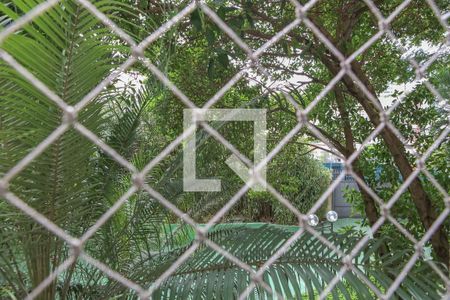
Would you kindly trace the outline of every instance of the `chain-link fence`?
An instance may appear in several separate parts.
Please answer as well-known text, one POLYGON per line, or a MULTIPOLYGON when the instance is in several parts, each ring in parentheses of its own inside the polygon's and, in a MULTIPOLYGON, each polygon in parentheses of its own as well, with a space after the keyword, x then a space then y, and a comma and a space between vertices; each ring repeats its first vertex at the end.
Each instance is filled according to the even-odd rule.
MULTIPOLYGON (((27 299, 34 299, 77 260, 83 260, 102 271, 109 277, 134 291, 143 299, 148 299, 202 245, 206 245, 249 274, 252 282, 240 295, 238 299, 246 299, 257 285, 281 300, 282 295, 267 283, 262 276, 266 269, 273 264, 307 231, 342 258, 342 266, 320 294, 319 299, 326 298, 347 272, 352 272, 372 290, 375 296, 381 299, 390 298, 402 283, 410 270, 423 255, 424 246, 439 229, 450 213, 450 199, 446 191, 426 168, 425 162, 432 153, 447 137, 450 130, 448 124, 429 149, 422 153, 416 152, 390 120, 390 115, 403 101, 396 101, 387 110, 382 107, 379 99, 360 76, 353 63, 360 55, 383 37, 387 37, 402 54, 408 51, 390 29, 390 24, 412 1, 405 0, 386 18, 377 7, 377 1, 364 0, 380 27, 378 32, 350 55, 346 56, 338 48, 333 40, 323 32, 319 24, 309 18, 308 13, 319 1, 312 0, 303 5, 294 0, 290 2, 295 8, 296 18, 270 38, 258 49, 253 49, 204 1, 192 1, 145 39, 138 43, 114 22, 87 0, 76 0, 80 4, 131 47, 132 53, 122 64, 86 95, 74 106, 65 103, 58 94, 50 89, 15 59, 14 54, 0 49, 0 58, 59 107, 64 116, 62 123, 46 138, 2 176, 0 183, 0 196, 50 232, 68 243, 72 250, 71 255, 43 281, 28 294, 27 299), (203 121, 198 122, 203 128, 251 169, 248 182, 215 214, 205 226, 201 227, 187 214, 145 182, 145 178, 150 171, 196 130, 196 124, 191 125, 143 168, 139 170, 93 132, 78 121, 76 116, 108 86, 137 62, 141 63, 156 77, 189 109, 195 109, 197 119, 202 121, 209 108, 213 107, 230 88, 252 69, 270 78, 270 73, 260 62, 260 57, 271 47, 300 25, 310 30, 318 41, 331 53, 335 62, 335 76, 306 108, 302 108, 282 86, 276 86, 271 89, 282 93, 290 104, 295 107, 298 123, 265 158, 255 165, 229 142, 214 128, 203 121), (115 161, 132 174, 132 186, 80 237, 72 236, 55 224, 46 216, 37 211, 9 190, 9 183, 14 178, 66 132, 72 128, 105 152, 115 161), (138 285, 83 251, 83 246, 122 206, 135 193, 140 190, 145 191, 184 222, 192 226, 196 235, 196 241, 148 287, 138 285), (380 206, 380 216, 369 230, 374 234, 386 222, 390 222, 414 244, 416 251, 397 275, 390 286, 383 292, 352 263, 359 252, 371 239, 371 235, 364 236, 350 252, 346 253, 326 238, 316 229, 308 224, 308 217, 321 207, 345 175, 351 175, 362 189, 380 206), (144 55, 144 51, 160 37, 197 9, 206 16, 246 53, 248 63, 200 109, 144 55), (208 232, 254 184, 261 184, 298 218, 300 227, 266 262, 257 269, 247 264, 208 238, 208 232), (344 161, 345 171, 335 178, 308 213, 302 213, 259 174, 295 135, 305 128, 344 161), (370 116, 375 121, 376 127, 356 150, 345 157, 337 152, 332 142, 324 136, 319 128, 308 120, 308 115, 323 98, 341 82, 347 81, 365 101, 374 115, 370 116), (390 199, 381 199, 353 169, 354 162, 375 137, 384 134, 385 139, 395 139, 416 157, 416 166, 404 180, 400 187, 390 199), (446 208, 433 220, 420 240, 416 239, 391 213, 391 209, 402 194, 417 180, 419 175, 425 176, 442 195, 446 208)), ((450 15, 442 12, 432 0, 426 0, 427 4, 446 33, 442 48, 424 63, 408 58, 417 75, 415 82, 423 84, 438 101, 446 101, 435 86, 427 79, 426 69, 449 48, 450 28, 447 22, 450 15)), ((0 44, 35 19, 59 4, 59 0, 48 0, 36 6, 0 32, 0 44)), ((446 287, 445 298, 450 296, 450 281, 446 273, 431 260, 424 260, 439 275, 446 287)))

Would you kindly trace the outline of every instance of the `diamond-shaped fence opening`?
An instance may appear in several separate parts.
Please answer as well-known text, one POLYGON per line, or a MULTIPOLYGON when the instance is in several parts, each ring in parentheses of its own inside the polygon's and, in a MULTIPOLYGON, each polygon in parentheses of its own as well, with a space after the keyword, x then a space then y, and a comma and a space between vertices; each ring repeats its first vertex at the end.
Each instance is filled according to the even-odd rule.
POLYGON ((11 1, 0 5, 0 102, 1 156, 0 204, 2 223, 0 296, 31 299, 74 298, 240 299, 361 298, 401 298, 436 299, 449 297, 448 194, 448 89, 449 13, 444 1, 347 1, 340 3, 281 1, 277 2, 221 1, 143 1, 120 3, 82 0, 52 1, 11 1), (215 191, 183 193, 183 155, 180 149, 198 132, 195 143, 208 147, 218 145, 222 151, 214 157, 214 147, 194 154, 207 176, 230 151, 233 155, 225 162, 240 177, 240 181, 229 172, 216 179, 228 198, 219 200, 215 191), (206 116, 217 108, 260 109, 269 115, 269 127, 234 126, 208 120, 206 116), (336 216, 327 214, 328 224, 320 214, 338 206, 336 195, 349 199, 363 217, 359 230, 333 227, 336 216), (259 149, 238 141, 259 127, 269 136, 267 156, 258 157, 259 149), (308 154, 319 148, 342 168, 335 174, 328 174, 308 154), (389 104, 380 96, 387 85, 400 82, 408 85, 389 104), (171 124, 182 107, 192 110, 192 125, 171 124), (279 219, 292 225, 229 223, 234 216, 277 223, 279 219), (377 55, 381 64, 396 61, 391 75, 388 65, 377 68, 377 55), (342 191, 342 186, 350 179, 356 189, 342 191), (406 239, 411 247, 400 247, 396 238, 406 239), (413 220, 405 220, 410 209, 415 211, 413 220), (189 61, 195 50, 202 54, 189 61), (423 118, 414 115, 414 104, 423 118), (308 194, 312 185, 318 193, 308 194), (309 196, 310 204, 302 203, 309 196), (163 133, 153 131, 159 126, 163 133))

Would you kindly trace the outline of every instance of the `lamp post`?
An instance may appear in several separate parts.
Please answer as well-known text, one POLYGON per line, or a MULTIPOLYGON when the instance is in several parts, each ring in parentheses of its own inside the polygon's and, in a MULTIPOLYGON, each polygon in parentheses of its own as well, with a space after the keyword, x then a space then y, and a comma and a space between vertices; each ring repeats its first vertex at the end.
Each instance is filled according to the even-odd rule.
POLYGON ((336 222, 338 219, 338 215, 336 211, 330 210, 332 211, 328 211, 326 215, 327 220, 331 223, 331 232, 333 232, 333 228, 334 222, 336 222))

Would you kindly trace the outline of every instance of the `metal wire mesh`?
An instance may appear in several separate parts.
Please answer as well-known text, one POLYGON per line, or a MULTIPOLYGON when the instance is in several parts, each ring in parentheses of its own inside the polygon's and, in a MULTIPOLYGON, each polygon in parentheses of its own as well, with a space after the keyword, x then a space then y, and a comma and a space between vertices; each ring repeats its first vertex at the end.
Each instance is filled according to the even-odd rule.
MULTIPOLYGON (((75 0, 80 4, 131 47, 132 53, 121 66, 107 77, 73 107, 69 105, 5 51, 0 49, 0 57, 60 108, 64 115, 62 123, 46 138, 4 175, 0 181, 0 196, 58 237, 67 242, 72 248, 72 254, 28 295, 27 299, 34 299, 60 274, 79 258, 94 266, 116 281, 133 290, 143 299, 151 298, 153 292, 183 264, 203 242, 236 265, 251 274, 252 282, 240 295, 240 299, 245 299, 257 284, 272 294, 276 293, 262 278, 265 269, 277 261, 304 232, 308 232, 342 257, 342 267, 319 296, 323 300, 347 271, 351 270, 372 289, 376 296, 382 299, 390 298, 422 254, 424 245, 450 213, 449 196, 427 169, 424 162, 449 134, 450 127, 446 126, 442 133, 425 153, 420 154, 408 145, 407 141, 388 118, 401 101, 396 102, 386 111, 352 69, 351 64, 357 56, 365 51, 385 35, 393 42, 401 53, 407 52, 390 29, 390 24, 411 1, 405 0, 389 17, 384 17, 372 0, 364 0, 379 23, 379 31, 351 55, 346 58, 308 17, 308 12, 318 1, 312 0, 303 6, 295 0, 291 1, 296 9, 296 19, 278 32, 257 50, 252 49, 203 1, 192 1, 168 21, 138 44, 123 30, 87 0, 75 0), (298 123, 258 165, 254 166, 250 182, 243 186, 210 220, 205 227, 200 228, 194 220, 145 182, 145 176, 191 134, 196 129, 194 124, 175 139, 140 171, 91 131, 77 121, 77 115, 123 72, 139 61, 171 91, 187 108, 199 108, 166 77, 144 54, 144 50, 172 27, 196 9, 200 9, 207 16, 234 42, 248 55, 249 67, 241 70, 202 107, 205 111, 219 101, 224 94, 253 67, 270 76, 259 62, 259 57, 292 30, 302 24, 308 27, 314 34, 340 62, 340 71, 304 110, 285 92, 285 98, 297 109, 298 123), (8 189, 8 183, 71 127, 100 148, 119 164, 133 174, 133 185, 80 237, 71 236, 8 189), (306 215, 300 212, 268 182, 259 176, 258 171, 269 163, 301 129, 306 128, 316 137, 333 149, 334 147, 308 119, 308 115, 324 96, 333 89, 344 76, 349 76, 378 110, 380 120, 379 124, 354 153, 343 161, 347 170, 336 178, 306 215), (144 190, 165 207, 196 230, 196 241, 149 287, 142 287, 116 272, 83 251, 83 246, 123 205, 137 190, 144 190), (359 184, 381 206, 381 217, 370 229, 374 234, 387 219, 415 245, 416 251, 384 294, 359 270, 352 265, 352 261, 361 249, 369 241, 370 236, 363 237, 350 253, 344 253, 307 223, 307 216, 318 210, 345 175, 352 175, 359 184), (266 184, 269 192, 296 215, 301 225, 300 229, 277 250, 257 271, 206 237, 208 230, 227 213, 236 202, 250 189, 251 185, 259 182, 266 184), (385 128, 392 130, 416 157, 417 167, 388 202, 383 201, 352 169, 352 163, 372 140, 385 128), (424 174, 443 195, 446 207, 419 241, 391 215, 390 210, 409 185, 420 173, 424 174)), ((0 43, 37 17, 58 4, 59 0, 47 0, 33 9, 0 32, 0 43)), ((416 81, 423 83, 436 98, 442 100, 442 96, 426 77, 426 69, 437 59, 437 54, 421 65, 413 59, 409 60, 417 75, 416 81)), ((205 122, 200 122, 204 129, 243 161, 251 165, 251 161, 242 154, 218 132, 205 122)), ((433 0, 426 0, 450 39, 450 28, 447 22, 449 14, 442 15, 433 0)), ((449 295, 450 281, 432 261, 426 261, 440 276, 447 287, 447 296, 449 295)))

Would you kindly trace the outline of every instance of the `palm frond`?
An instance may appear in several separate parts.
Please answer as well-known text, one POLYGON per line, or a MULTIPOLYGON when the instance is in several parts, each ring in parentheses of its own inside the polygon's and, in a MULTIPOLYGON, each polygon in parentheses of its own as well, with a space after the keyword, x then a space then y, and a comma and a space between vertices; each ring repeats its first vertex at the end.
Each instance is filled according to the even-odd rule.
MULTIPOLYGON (((275 291, 287 299, 300 299, 304 298, 315 299, 326 287, 343 266, 341 257, 309 233, 303 233, 299 239, 272 265, 267 268, 263 275, 263 280, 275 291)), ((162 286, 157 292, 155 299, 236 299, 252 281, 251 275, 207 246, 202 245, 162 286)), ((294 233, 293 227, 267 224, 255 226, 247 225, 219 224, 208 234, 209 238, 256 270, 264 264, 294 233)), ((361 251, 353 261, 353 265, 383 292, 389 287, 405 263, 405 259, 412 255, 411 251, 396 251, 395 254, 389 253, 382 257, 376 255, 377 249, 387 241, 383 240, 372 240, 361 251)), ((445 291, 443 283, 431 275, 430 268, 427 264, 418 264, 409 273, 396 292, 396 296, 403 298, 430 299, 439 299, 445 291)), ((372 299, 376 298, 374 294, 363 280, 354 271, 349 270, 342 277, 328 297, 335 299, 352 299, 357 298, 372 299)), ((349 253, 362 236, 352 231, 342 234, 323 231, 322 235, 345 253, 349 253)), ((258 285, 251 294, 249 299, 276 299, 276 296, 270 295, 258 285)))
MULTIPOLYGON (((76 104, 122 61, 120 53, 124 50, 117 38, 91 14, 76 3, 68 0, 61 3, 34 20, 20 31, 7 38, 0 46, 71 106, 76 104)), ((11 190, 40 212, 70 233, 78 236, 94 223, 102 211, 102 195, 99 191, 99 181, 95 175, 92 159, 97 150, 92 143, 71 129, 63 135, 50 146, 11 182, 11 190)), ((4 174, 43 140, 61 123, 62 113, 57 106, 2 60, 0 64, 0 145, 1 149, 0 174, 4 174)), ((0 248, 0 267, 18 298, 26 294, 32 286, 39 284, 67 255, 67 248, 64 243, 10 206, 2 206, 0 218, 5 225, 0 230, 0 239, 8 246, 0 248)), ((78 114, 78 121, 95 132, 99 131, 104 122, 101 98, 95 100, 78 114)), ((8 5, 1 3, 2 25, 15 20, 39 3, 35 0, 27 1, 14 0, 8 5)), ((118 10, 126 8, 122 3, 102 1, 95 4, 107 15, 114 7, 118 10)), ((40 297, 52 298, 55 292, 55 285, 51 285, 40 297)))

